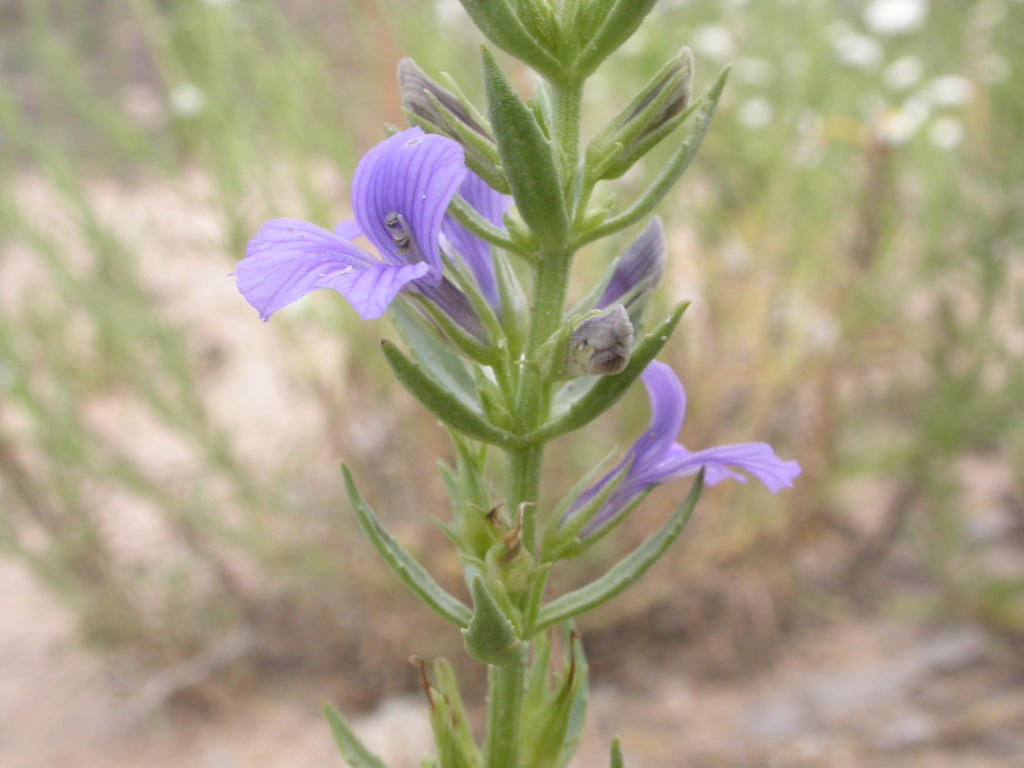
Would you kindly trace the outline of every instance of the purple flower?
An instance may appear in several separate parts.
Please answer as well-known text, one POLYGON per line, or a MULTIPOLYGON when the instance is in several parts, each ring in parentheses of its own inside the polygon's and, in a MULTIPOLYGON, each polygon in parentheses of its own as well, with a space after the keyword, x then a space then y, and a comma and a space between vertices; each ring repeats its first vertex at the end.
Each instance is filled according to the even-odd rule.
MULTIPOLYGON (((473 276, 483 296, 495 311, 500 315, 500 301, 494 266, 489 243, 471 233, 450 215, 446 215, 442 227, 442 243, 446 250, 453 250, 458 254, 473 276)), ((503 228, 503 218, 513 199, 494 190, 476 174, 470 171, 457 191, 483 218, 498 228, 503 228)))
POLYGON ((622 462, 598 482, 580 495, 563 519, 563 523, 621 473, 626 471, 620 482, 583 530, 581 536, 587 536, 625 511, 646 491, 654 486, 697 473, 701 468, 705 468, 705 484, 710 487, 730 478, 745 482, 747 478, 737 470, 745 471, 759 480, 773 493, 790 486, 801 471, 797 461, 783 461, 776 456, 770 446, 764 443, 746 443, 723 446, 692 452, 674 441, 684 422, 686 397, 682 384, 669 366, 655 361, 649 364, 642 376, 651 404, 652 416, 649 428, 630 449, 622 462))
POLYGON ((249 244, 246 258, 238 264, 235 273, 239 290, 265 321, 276 311, 318 288, 333 288, 343 295, 364 320, 380 317, 402 289, 424 295, 476 336, 484 335, 465 295, 441 275, 440 236, 448 204, 467 176, 462 147, 452 140, 413 128, 390 137, 367 153, 358 165, 353 179, 352 198, 355 222, 342 222, 335 232, 298 220, 276 219, 265 224, 249 244), (351 242, 362 234, 377 248, 379 258, 351 242))
POLYGON ((660 281, 664 273, 666 262, 666 249, 663 224, 659 218, 654 217, 623 255, 614 262, 612 274, 601 296, 595 304, 596 309, 605 309, 616 304, 623 304, 630 315, 635 316, 643 310, 649 297, 660 281))

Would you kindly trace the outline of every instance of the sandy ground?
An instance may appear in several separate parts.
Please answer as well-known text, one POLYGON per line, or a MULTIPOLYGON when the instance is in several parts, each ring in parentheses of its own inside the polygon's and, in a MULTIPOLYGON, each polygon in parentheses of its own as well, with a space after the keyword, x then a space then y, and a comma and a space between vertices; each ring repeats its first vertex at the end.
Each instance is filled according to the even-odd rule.
MULTIPOLYGON (((877 616, 844 619, 798 633, 766 670, 750 677, 718 681, 696 678, 681 665, 637 657, 616 680, 595 679, 588 730, 575 766, 606 766, 608 739, 620 735, 630 768, 785 766, 950 768, 1024 765, 1024 679, 1019 658, 971 628, 940 627, 877 616)), ((7 768, 252 767, 313 768, 342 765, 318 707, 328 695, 328 682, 260 688, 209 712, 182 709, 139 716, 139 684, 113 678, 108 666, 77 644, 69 614, 16 563, 0 560, 0 592, 4 597, 0 621, 0 766, 7 768)), ((421 699, 413 696, 389 699, 374 712, 354 717, 356 728, 393 768, 413 768, 430 741, 421 699)))

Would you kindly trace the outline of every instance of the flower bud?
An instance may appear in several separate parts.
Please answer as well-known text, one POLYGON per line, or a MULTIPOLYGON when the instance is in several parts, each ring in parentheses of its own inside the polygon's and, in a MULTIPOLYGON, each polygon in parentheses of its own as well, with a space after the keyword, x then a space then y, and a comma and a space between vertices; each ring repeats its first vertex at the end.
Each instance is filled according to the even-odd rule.
POLYGON ((633 343, 634 331, 628 314, 622 305, 618 304, 606 312, 584 319, 571 335, 565 363, 565 373, 570 376, 587 375, 610 375, 620 373, 628 363, 633 343))
POLYGON ((659 218, 654 217, 623 255, 614 262, 611 268, 612 273, 601 296, 594 305, 599 310, 617 304, 623 304, 633 323, 637 324, 642 316, 649 297, 660 281, 664 273, 666 261, 666 248, 663 225, 659 218))
POLYGON ((692 87, 693 59, 689 48, 685 48, 665 65, 645 87, 587 147, 587 170, 593 179, 614 179, 621 176, 687 117, 692 87))
POLYGON ((516 635, 515 628, 482 578, 477 577, 473 580, 472 587, 474 613, 467 627, 461 631, 468 654, 477 660, 493 666, 502 666, 515 662, 521 658, 526 649, 526 644, 520 642, 516 635))
MULTIPOLYGON (((429 132, 443 135, 461 144, 465 151, 466 164, 496 190, 508 195, 508 184, 501 170, 497 147, 488 122, 462 94, 448 90, 434 81, 410 59, 406 58, 398 64, 398 77, 404 110, 411 122, 429 132)), ((452 86, 458 90, 453 81, 448 80, 452 86)))

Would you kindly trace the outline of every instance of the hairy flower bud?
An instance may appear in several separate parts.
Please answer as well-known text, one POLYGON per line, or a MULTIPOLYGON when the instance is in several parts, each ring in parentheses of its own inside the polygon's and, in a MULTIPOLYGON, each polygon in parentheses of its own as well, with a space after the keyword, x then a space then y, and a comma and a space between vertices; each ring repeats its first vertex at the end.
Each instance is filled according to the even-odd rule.
POLYGON ((620 373, 628 363, 633 342, 634 330, 625 308, 619 303, 606 312, 584 319, 571 335, 566 357, 565 370, 568 376, 589 375, 610 375, 620 373))
MULTIPOLYGON (((497 147, 488 122, 462 94, 448 90, 433 80, 411 59, 406 58, 399 62, 398 77, 404 110, 411 122, 429 132, 443 135, 461 144, 465 151, 466 164, 496 190, 508 195, 508 184, 501 170, 497 147)), ((449 79, 450 84, 457 90, 457 86, 449 79)))
POLYGON ((611 275, 595 305, 598 310, 617 304, 623 305, 635 326, 642 318, 648 299, 663 277, 666 261, 666 248, 663 225, 659 217, 654 217, 623 255, 614 262, 611 268, 611 275))
POLYGON ((587 170, 594 179, 614 179, 621 176, 686 118, 692 90, 693 58, 689 48, 684 48, 665 65, 645 87, 587 147, 587 170))

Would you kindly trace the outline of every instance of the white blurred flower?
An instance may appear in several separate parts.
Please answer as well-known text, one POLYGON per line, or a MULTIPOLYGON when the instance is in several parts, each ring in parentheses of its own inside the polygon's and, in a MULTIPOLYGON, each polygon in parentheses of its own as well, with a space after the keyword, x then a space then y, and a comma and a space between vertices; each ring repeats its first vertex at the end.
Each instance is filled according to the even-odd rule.
POLYGON ((930 106, 925 102, 918 99, 911 98, 904 103, 902 110, 909 115, 915 120, 918 126, 922 125, 927 121, 931 114, 930 106))
POLYGON ((733 76, 739 81, 748 85, 761 86, 767 85, 773 79, 775 72, 773 64, 762 58, 744 57, 735 62, 733 66, 733 76))
POLYGON ((843 64, 859 69, 866 70, 873 69, 881 60, 883 53, 881 44, 873 38, 854 32, 848 32, 835 38, 832 43, 839 61, 843 64))
POLYGON ((968 78, 958 75, 945 75, 933 79, 922 88, 921 97, 929 103, 935 106, 962 106, 970 101, 974 94, 974 85, 968 78))
POLYGON ((940 149, 951 150, 962 144, 965 134, 964 126, 958 118, 948 116, 937 119, 930 128, 928 135, 933 145, 940 149))
POLYGON ((735 51, 735 46, 733 38, 729 30, 720 25, 704 25, 695 30, 692 42, 694 48, 700 52, 714 59, 725 59, 731 57, 735 51))
POLYGON ((898 145, 906 143, 928 119, 929 111, 926 105, 917 100, 909 100, 902 108, 891 110, 882 115, 877 124, 877 134, 880 140, 892 145, 898 145))
POLYGON ((756 97, 746 101, 740 105, 737 111, 737 116, 742 125, 752 129, 761 128, 771 122, 775 112, 773 104, 767 99, 763 97, 756 97))
POLYGON ((169 95, 171 112, 181 117, 192 117, 198 114, 204 109, 206 101, 205 95, 195 84, 185 83, 172 89, 169 95))
POLYGON ((886 86, 892 90, 903 91, 915 85, 921 78, 924 72, 924 65, 918 57, 911 55, 905 55, 891 63, 886 69, 883 76, 883 80, 886 86))
POLYGON ((923 22, 928 10, 927 0, 872 0, 864 11, 864 20, 868 28, 877 34, 892 35, 910 32, 918 28, 923 22))

